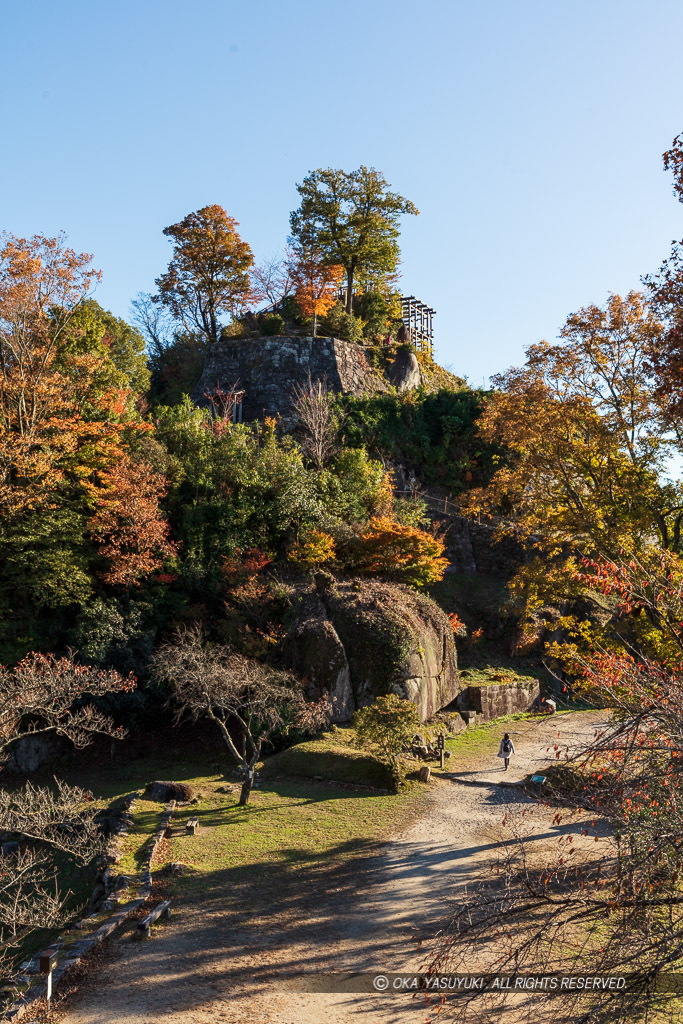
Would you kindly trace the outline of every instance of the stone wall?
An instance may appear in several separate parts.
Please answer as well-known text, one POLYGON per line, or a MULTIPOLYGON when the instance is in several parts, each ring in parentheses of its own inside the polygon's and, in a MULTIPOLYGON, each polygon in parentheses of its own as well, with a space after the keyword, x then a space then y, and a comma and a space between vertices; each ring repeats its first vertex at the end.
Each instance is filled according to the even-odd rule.
POLYGON ((325 379, 329 388, 337 392, 361 396, 388 390, 387 381, 369 365, 363 348, 357 344, 337 339, 284 336, 250 339, 229 339, 217 343, 210 348, 202 375, 193 396, 198 405, 206 404, 205 394, 213 392, 220 385, 225 391, 234 386, 244 390, 243 419, 249 420, 278 415, 288 417, 292 416, 291 393, 294 384, 305 384, 310 376, 313 381, 325 379))
POLYGON ((475 712, 487 721, 506 715, 528 711, 540 695, 540 687, 538 681, 515 680, 508 683, 469 686, 458 695, 457 704, 459 710, 475 712))

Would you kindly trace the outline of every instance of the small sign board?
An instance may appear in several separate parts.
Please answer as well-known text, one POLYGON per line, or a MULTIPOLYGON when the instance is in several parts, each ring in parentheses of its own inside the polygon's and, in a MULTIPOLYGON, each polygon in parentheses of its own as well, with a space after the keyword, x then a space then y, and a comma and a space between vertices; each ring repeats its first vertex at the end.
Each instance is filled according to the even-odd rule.
POLYGON ((50 947, 39 954, 39 965, 40 973, 45 974, 50 974, 56 968, 58 960, 58 949, 55 947, 50 947))
POLYGON ((531 782, 540 785, 544 784, 546 780, 546 777, 542 775, 533 775, 530 779, 531 782))

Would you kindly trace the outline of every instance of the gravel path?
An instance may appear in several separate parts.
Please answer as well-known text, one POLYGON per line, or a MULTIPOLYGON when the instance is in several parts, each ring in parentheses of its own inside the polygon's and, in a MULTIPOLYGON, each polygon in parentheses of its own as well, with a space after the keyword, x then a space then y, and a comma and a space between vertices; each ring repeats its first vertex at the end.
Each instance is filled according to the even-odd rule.
MULTIPOLYGON (((208 889, 199 902, 177 901, 177 915, 148 942, 138 945, 125 936, 113 943, 98 979, 75 998, 64 1016, 64 1024, 149 1024, 162 1020, 168 1024, 240 1024, 247 1019, 262 1024, 368 1024, 424 1020, 424 1003, 397 996, 296 992, 298 979, 305 973, 344 971, 406 971, 418 969, 422 959, 415 943, 415 931, 427 922, 442 919, 453 896, 463 884, 476 882, 506 843, 501 823, 504 814, 531 803, 518 788, 495 785, 501 781, 511 783, 554 759, 554 744, 573 745, 587 740, 604 717, 585 713, 512 724, 510 728, 517 752, 506 774, 494 755, 459 764, 448 780, 435 781, 428 812, 392 842, 350 858, 329 870, 319 869, 293 888, 273 877, 270 891, 260 891, 258 905, 252 891, 231 892, 228 902, 219 887, 208 889)), ((536 809, 526 829, 535 846, 555 841, 569 826, 552 826, 553 812, 536 809)))

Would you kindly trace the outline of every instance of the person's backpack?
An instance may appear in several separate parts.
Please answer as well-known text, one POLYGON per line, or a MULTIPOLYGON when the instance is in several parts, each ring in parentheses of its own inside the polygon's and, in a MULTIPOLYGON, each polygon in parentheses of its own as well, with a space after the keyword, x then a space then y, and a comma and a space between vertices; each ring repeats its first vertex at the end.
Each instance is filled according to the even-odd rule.
POLYGON ((503 740, 502 749, 504 754, 510 754, 512 747, 510 740, 503 740))

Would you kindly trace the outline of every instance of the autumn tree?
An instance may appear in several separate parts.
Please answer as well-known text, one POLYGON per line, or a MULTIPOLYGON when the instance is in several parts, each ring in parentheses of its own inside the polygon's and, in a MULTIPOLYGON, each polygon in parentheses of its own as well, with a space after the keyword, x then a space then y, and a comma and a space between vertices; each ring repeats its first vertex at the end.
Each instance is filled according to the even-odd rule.
MULTIPOLYGON (((74 254, 60 238, 19 239, 7 236, 0 254, 0 641, 5 659, 14 660, 31 648, 65 643, 58 627, 92 596, 97 580, 99 519, 92 525, 92 517, 103 512, 98 499, 111 493, 111 474, 120 478, 125 466, 133 473, 139 459, 131 455, 152 426, 142 422, 135 406, 135 388, 146 385, 141 335, 88 299, 88 292, 100 275, 90 267, 90 256, 74 254)), ((131 529, 131 541, 140 549, 139 529, 144 537, 147 529, 142 522, 131 529)), ((145 490, 145 500, 158 501, 161 490, 145 490)), ((135 507, 136 492, 129 487, 130 506, 135 507)))
MULTIPOLYGON (((58 365, 60 348, 76 310, 101 275, 90 267, 91 256, 78 254, 66 246, 64 237, 50 238, 38 235, 29 240, 5 234, 0 252, 0 498, 10 499, 15 481, 21 480, 24 486, 45 476, 52 464, 50 446, 45 445, 45 433, 56 433, 51 425, 79 410, 85 398, 84 392, 94 370, 93 357, 87 353, 75 357, 68 366, 58 365)), ((54 443, 59 449, 65 446, 54 436, 54 443)))
POLYGON ((174 554, 177 548, 168 538, 169 526, 160 511, 159 503, 166 490, 165 479, 147 464, 128 458, 117 462, 101 476, 102 487, 96 499, 96 510, 90 524, 91 533, 99 543, 99 554, 107 560, 108 566, 102 577, 106 582, 129 586, 162 567, 164 559, 174 554))
POLYGON ((675 440, 666 427, 651 368, 651 356, 663 328, 641 294, 631 292, 624 298, 613 294, 604 307, 588 306, 569 317, 562 331, 560 345, 543 343, 529 347, 525 367, 511 369, 493 380, 496 391, 479 425, 486 440, 503 443, 509 453, 488 487, 471 492, 470 508, 499 514, 526 536, 542 536, 551 546, 565 543, 613 553, 623 544, 642 546, 656 537, 664 548, 680 549, 683 499, 679 486, 667 482, 667 461, 675 449, 675 440))
POLYGON ((242 241, 237 231, 238 224, 221 206, 214 204, 187 215, 183 220, 164 229, 164 233, 173 243, 173 255, 166 272, 156 280, 159 291, 157 298, 188 331, 197 331, 213 344, 220 338, 222 316, 234 314, 244 307, 250 292, 249 272, 253 263, 253 254, 248 244, 242 241))
POLYGON ((407 525, 403 525, 388 517, 379 515, 371 517, 356 543, 351 545, 348 554, 349 561, 356 572, 385 575, 396 580, 420 586, 439 581, 443 577, 448 561, 443 555, 445 545, 430 533, 407 525))
MULTIPOLYGON (((674 241, 669 257, 663 261, 658 271, 643 278, 643 283, 647 286, 651 303, 665 326, 653 353, 653 364, 656 374, 659 396, 666 407, 669 425, 676 433, 680 441, 683 435, 682 423, 683 419, 683 241, 674 241)), ((679 202, 683 202, 683 133, 675 138, 670 149, 663 156, 664 168, 673 172, 673 192, 679 202)))
POLYGON ((226 747, 244 775, 239 803, 242 807, 248 803, 254 779, 254 770, 261 757, 263 747, 276 732, 285 732, 294 725, 315 732, 330 718, 328 702, 311 703, 304 700, 302 685, 290 673, 274 669, 225 647, 208 642, 201 625, 178 628, 174 637, 159 648, 152 659, 153 672, 158 680, 170 686, 172 699, 178 710, 178 720, 188 717, 192 720, 208 719, 216 725, 226 747))
POLYGON ((344 271, 341 265, 329 265, 324 263, 320 251, 311 248, 295 247, 290 254, 289 268, 297 304, 303 315, 313 320, 313 337, 317 336, 317 325, 318 317, 323 317, 337 301, 337 288, 344 271))
POLYGON ((362 165, 357 171, 349 172, 331 168, 312 171, 296 187, 302 199, 299 208, 291 213, 290 222, 293 242, 305 250, 312 247, 320 253, 326 264, 343 266, 347 281, 346 312, 353 313, 353 284, 359 273, 374 280, 395 273, 399 260, 399 217, 403 214, 417 214, 418 210, 413 203, 390 190, 388 182, 379 171, 362 165))

